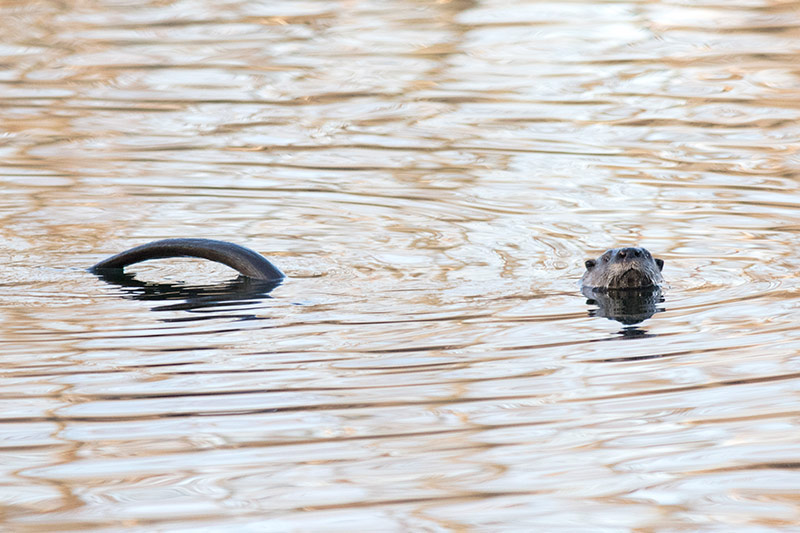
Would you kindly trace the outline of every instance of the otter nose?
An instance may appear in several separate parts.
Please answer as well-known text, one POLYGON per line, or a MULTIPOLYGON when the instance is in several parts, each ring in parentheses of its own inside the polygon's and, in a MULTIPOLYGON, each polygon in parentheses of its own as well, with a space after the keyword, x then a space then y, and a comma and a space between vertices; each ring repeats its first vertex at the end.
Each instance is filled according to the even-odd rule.
POLYGON ((641 257, 642 253, 640 249, 636 248, 624 248, 619 250, 618 257, 623 259, 627 257, 641 257))

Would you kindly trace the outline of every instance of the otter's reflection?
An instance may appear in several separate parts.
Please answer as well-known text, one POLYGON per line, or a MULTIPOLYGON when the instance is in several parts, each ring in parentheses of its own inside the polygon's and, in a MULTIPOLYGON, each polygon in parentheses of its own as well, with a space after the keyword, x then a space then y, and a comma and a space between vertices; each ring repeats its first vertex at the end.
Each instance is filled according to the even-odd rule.
POLYGON ((637 324, 651 317, 656 313, 665 311, 658 304, 663 303, 664 299, 660 287, 655 287, 632 289, 606 290, 589 287, 583 287, 581 291, 588 299, 587 304, 597 306, 597 308, 589 311, 590 316, 604 317, 628 325, 637 324))
POLYGON ((241 313, 241 307, 255 300, 270 298, 269 293, 281 284, 281 280, 275 281, 258 280, 243 276, 227 282, 212 285, 192 286, 177 284, 146 282, 136 279, 135 274, 127 274, 120 270, 109 270, 96 273, 104 281, 122 287, 124 293, 123 297, 135 300, 159 302, 178 301, 176 302, 152 307, 152 311, 186 311, 198 314, 190 317, 163 319, 167 322, 187 321, 220 318, 247 320, 258 318, 251 313, 241 313), (221 307, 230 308, 232 312, 219 313, 221 307))

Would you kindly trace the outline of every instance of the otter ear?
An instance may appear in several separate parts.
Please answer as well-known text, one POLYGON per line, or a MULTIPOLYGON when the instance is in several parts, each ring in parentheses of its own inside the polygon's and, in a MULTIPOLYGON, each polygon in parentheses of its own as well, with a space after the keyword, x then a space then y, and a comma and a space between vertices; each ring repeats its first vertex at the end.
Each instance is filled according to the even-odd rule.
POLYGON ((592 268, 596 265, 596 261, 591 259, 585 261, 585 266, 587 270, 591 269, 592 268))
POLYGON ((655 259, 655 261, 660 271, 663 270, 664 262, 662 259, 655 259))

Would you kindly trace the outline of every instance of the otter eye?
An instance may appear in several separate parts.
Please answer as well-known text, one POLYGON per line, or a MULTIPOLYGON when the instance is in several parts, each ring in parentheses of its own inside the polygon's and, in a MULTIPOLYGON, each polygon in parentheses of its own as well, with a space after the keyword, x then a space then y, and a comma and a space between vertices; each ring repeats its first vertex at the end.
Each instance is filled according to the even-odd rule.
POLYGON ((596 261, 591 259, 585 261, 585 266, 587 270, 592 268, 596 265, 596 261))
POLYGON ((622 250, 618 252, 618 256, 622 258, 625 258, 626 256, 626 252, 623 250, 622 250))
POLYGON ((663 260, 659 259, 655 259, 655 261, 660 271, 663 270, 664 262, 663 260))

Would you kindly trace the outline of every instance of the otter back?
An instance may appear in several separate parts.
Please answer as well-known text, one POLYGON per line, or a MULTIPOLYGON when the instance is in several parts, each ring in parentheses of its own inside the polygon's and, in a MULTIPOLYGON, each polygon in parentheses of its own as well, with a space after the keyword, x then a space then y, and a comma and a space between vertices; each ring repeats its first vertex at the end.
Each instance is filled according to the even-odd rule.
POLYGON ((280 270, 264 257, 258 253, 248 248, 228 242, 208 239, 190 238, 180 238, 155 241, 132 248, 102 261, 89 269, 93 273, 113 269, 123 270, 126 266, 147 260, 174 257, 193 257, 206 259, 224 264, 235 269, 248 278, 272 281, 282 280, 285 276, 280 270))

